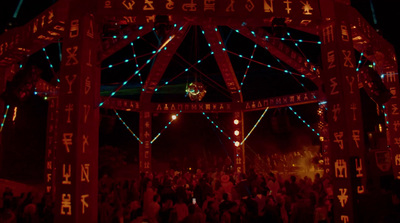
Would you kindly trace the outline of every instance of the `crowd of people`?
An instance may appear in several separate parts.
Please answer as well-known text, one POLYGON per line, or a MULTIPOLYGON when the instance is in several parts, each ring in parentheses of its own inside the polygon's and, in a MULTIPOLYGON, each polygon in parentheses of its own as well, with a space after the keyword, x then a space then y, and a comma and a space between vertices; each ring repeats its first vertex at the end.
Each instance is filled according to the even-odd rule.
MULTIPOLYGON (((294 175, 285 180, 278 173, 258 173, 251 168, 246 174, 242 173, 226 173, 221 171, 203 172, 198 169, 196 173, 169 170, 162 173, 154 173, 142 174, 136 179, 116 180, 105 174, 99 180, 98 222, 103 223, 229 223, 327 223, 334 222, 333 207, 333 189, 329 178, 316 173, 313 179, 306 176, 298 179, 294 175)), ((0 212, 0 223, 49 223, 54 222, 53 210, 54 205, 46 194, 38 203, 31 193, 23 193, 19 196, 14 196, 11 189, 7 188, 3 194, 0 212)), ((400 202, 397 194, 397 206, 400 202)))
POLYGON ((194 174, 177 172, 172 170, 158 174, 142 174, 138 180, 117 183, 105 176, 100 181, 99 195, 100 199, 99 210, 99 222, 103 223, 114 222, 120 223, 129 222, 181 222, 186 223, 190 222, 231 223, 241 222, 246 223, 268 222, 273 223, 287 223, 291 222, 300 223, 322 223, 332 222, 332 201, 333 197, 332 186, 327 178, 321 178, 318 173, 313 180, 307 177, 298 180, 294 175, 286 181, 271 172, 267 174, 257 173, 252 169, 247 174, 226 174, 222 172, 203 172, 199 170, 194 174))
POLYGON ((53 207, 54 205, 52 201, 50 196, 46 194, 42 196, 32 192, 22 193, 18 196, 14 196, 12 189, 8 187, 6 187, 1 200, 0 219, 0 223, 47 223, 53 222, 53 207))

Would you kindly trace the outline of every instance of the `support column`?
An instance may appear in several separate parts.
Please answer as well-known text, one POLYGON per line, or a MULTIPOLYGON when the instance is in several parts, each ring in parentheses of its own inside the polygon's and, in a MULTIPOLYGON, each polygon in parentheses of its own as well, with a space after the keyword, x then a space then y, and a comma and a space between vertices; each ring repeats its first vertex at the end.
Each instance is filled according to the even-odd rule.
POLYGON ((139 145, 139 171, 142 172, 146 173, 150 171, 151 171, 151 151, 152 129, 152 116, 151 112, 147 111, 141 111, 140 113, 139 126, 139 137, 142 141, 139 145))
POLYGON ((400 96, 399 98, 400 89, 398 75, 398 69, 395 56, 393 54, 393 61, 389 66, 385 66, 385 68, 381 71, 383 76, 383 81, 386 86, 390 91, 393 96, 389 101, 385 103, 384 108, 386 118, 387 138, 387 142, 391 152, 392 160, 392 165, 394 178, 400 179, 400 109, 400 96))
POLYGON ((324 168, 324 174, 331 174, 330 171, 330 156, 331 158, 330 150, 329 145, 330 147, 329 132, 329 127, 327 122, 326 121, 326 115, 327 111, 326 110, 326 105, 327 107, 326 101, 323 101, 319 103, 318 116, 319 114, 319 129, 321 145, 322 149, 321 150, 322 157, 324 161, 323 170, 324 168))
POLYGON ((234 152, 234 156, 233 160, 234 164, 234 170, 239 173, 245 173, 246 169, 245 168, 245 143, 243 142, 244 136, 244 129, 243 112, 239 111, 241 112, 234 112, 233 117, 234 117, 233 124, 233 137, 234 144, 233 148, 234 152))
MULTIPOLYGON (((6 89, 6 81, 7 75, 6 70, 8 70, 4 67, 0 67, 0 94, 2 94, 6 89)), ((4 149, 2 137, 2 132, 0 132, 0 172, 1 174, 4 167, 3 161, 4 159, 4 149)), ((1 124, 4 118, 5 117, 2 117, 5 113, 6 107, 4 100, 0 100, 0 108, 1 120, 0 122, 1 124)))
POLYGON ((337 3, 331 0, 321 0, 320 2, 322 15, 324 16, 320 31, 321 45, 323 68, 323 80, 327 97, 329 130, 330 145, 331 153, 330 162, 332 171, 334 199, 334 215, 335 222, 348 223, 357 222, 357 215, 358 193, 363 193, 365 189, 365 164, 364 160, 365 154, 364 135, 361 108, 360 97, 357 80, 355 56, 352 41, 351 32, 351 28, 347 20, 347 11, 349 6, 337 3))
POLYGON ((55 155, 57 144, 57 137, 58 113, 58 97, 55 97, 48 99, 47 129, 46 132, 46 140, 45 163, 45 190, 46 194, 50 195, 53 202, 55 198, 55 155))
POLYGON ((59 116, 58 139, 56 159, 56 195, 54 213, 56 223, 97 222, 98 182, 98 156, 99 118, 100 80, 101 76, 97 60, 99 45, 99 37, 96 26, 94 16, 82 10, 90 8, 83 6, 89 2, 71 1, 69 18, 66 22, 66 35, 63 40, 62 60, 60 74, 59 105, 59 116))

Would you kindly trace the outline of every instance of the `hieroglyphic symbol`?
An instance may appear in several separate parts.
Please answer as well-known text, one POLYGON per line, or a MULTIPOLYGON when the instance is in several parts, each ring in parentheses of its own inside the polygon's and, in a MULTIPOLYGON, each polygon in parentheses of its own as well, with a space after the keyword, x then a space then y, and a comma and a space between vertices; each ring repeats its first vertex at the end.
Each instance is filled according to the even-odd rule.
POLYGON ((54 10, 52 9, 48 11, 48 22, 47 23, 49 24, 53 22, 54 14, 54 10))
POLYGON ((356 121, 357 119, 356 112, 357 108, 357 104, 356 103, 352 103, 350 106, 351 111, 352 109, 353 115, 353 121, 356 121))
POLYGON ((90 78, 88 75, 85 80, 85 87, 84 92, 86 96, 89 92, 91 88, 91 83, 90 78))
POLYGON ((341 195, 337 195, 338 198, 340 202, 342 209, 346 204, 348 200, 347 189, 348 188, 339 188, 340 194, 341 195))
POLYGON ((106 0, 104 3, 104 8, 112 8, 111 3, 111 1, 110 0, 106 0))
POLYGON ((122 3, 123 6, 128 10, 133 10, 133 6, 135 5, 135 1, 133 0, 124 0, 122 3))
POLYGON ((210 10, 208 11, 214 11, 215 13, 215 0, 204 0, 204 11, 210 10))
POLYGON ((185 11, 193 11, 191 12, 197 11, 197 5, 198 4, 194 3, 194 0, 190 0, 192 1, 190 3, 186 3, 182 5, 182 10, 185 11))
POLYGON ((335 51, 333 50, 328 52, 327 53, 327 61, 329 65, 328 64, 328 69, 332 69, 332 68, 336 67, 335 60, 335 51))
POLYGON ((390 114, 395 115, 399 115, 399 113, 398 109, 397 104, 393 104, 391 105, 392 109, 392 113, 390 114))
POLYGON ((69 145, 70 146, 72 145, 72 141, 73 133, 63 133, 63 137, 62 141, 65 146, 66 150, 67 153, 71 152, 70 151, 69 145))
POLYGON ((87 35, 88 37, 93 39, 94 37, 93 21, 93 19, 90 19, 89 22, 89 27, 86 33, 86 37, 87 35))
POLYGON ((87 121, 88 115, 89 115, 91 106, 89 105, 85 105, 87 104, 83 105, 84 109, 84 123, 88 122, 87 121))
POLYGON ((267 0, 264 0, 264 12, 273 12, 274 8, 273 10, 273 0, 269 0, 269 4, 268 3, 267 0))
POLYGON ((88 59, 86 63, 86 66, 91 67, 92 67, 91 59, 92 55, 92 51, 90 48, 88 51, 88 59))
POLYGON ((337 104, 333 105, 333 110, 332 108, 333 115, 333 119, 336 123, 338 119, 338 117, 341 111, 340 104, 337 104))
POLYGON ((81 164, 81 182, 85 182, 85 181, 89 183, 90 182, 89 179, 90 168, 90 164, 81 164))
POLYGON ((357 193, 360 194, 364 193, 365 189, 364 191, 364 187, 362 184, 361 186, 357 186, 357 193))
POLYGON ((397 74, 393 71, 390 71, 385 74, 386 77, 386 81, 389 82, 396 82, 396 78, 397 74))
POLYGON ((166 6, 165 6, 167 10, 171 10, 174 9, 174 4, 173 0, 167 0, 166 6))
POLYGON ((151 0, 145 0, 143 8, 144 11, 147 11, 154 10, 153 1, 151 0))
POLYGON ((394 130, 394 131, 398 131, 398 130, 400 126, 400 121, 398 120, 397 120, 393 122, 394 130))
POLYGON ((396 154, 395 157, 395 164, 396 166, 400 166, 400 154, 396 154))
POLYGON ((82 204, 82 214, 86 213, 85 212, 85 208, 88 208, 89 206, 90 205, 86 202, 86 198, 90 197, 89 196, 89 194, 84 194, 86 195, 81 195, 81 200, 80 200, 82 204))
POLYGON ((288 15, 289 13, 290 15, 290 11, 293 9, 290 7, 290 5, 292 2, 288 0, 284 0, 286 1, 282 2, 286 4, 286 8, 285 9, 288 15))
POLYGON ((241 165, 242 161, 243 160, 239 157, 236 157, 236 163, 237 165, 241 165))
POLYGON ((342 25, 340 26, 341 30, 341 37, 343 41, 347 42, 351 39, 350 38, 347 26, 346 25, 342 25))
POLYGON ((78 36, 79 36, 79 19, 74 19, 76 20, 71 20, 70 25, 70 29, 69 38, 74 38, 78 36))
POLYGON ((343 150, 344 146, 343 139, 342 140, 343 136, 343 132, 334 132, 334 138, 335 138, 334 142, 337 143, 340 149, 343 150))
POLYGON ((254 8, 255 7, 253 2, 251 1, 253 0, 247 0, 246 4, 245 5, 246 10, 249 12, 251 12, 254 8))
POLYGON ((73 76, 72 74, 72 79, 70 79, 70 75, 66 75, 65 78, 67 82, 69 87, 67 93, 67 94, 71 94, 73 93, 72 90, 72 85, 75 80, 77 76, 75 73, 73 76))
POLYGON ((37 19, 36 19, 33 24, 33 27, 32 32, 35 33, 37 32, 38 28, 38 24, 39 20, 37 19))
POLYGON ((86 146, 90 146, 89 145, 88 139, 90 137, 84 134, 82 136, 83 141, 82 146, 82 153, 85 153, 86 151, 86 146))
POLYGON ((61 209, 60 214, 63 215, 72 215, 72 207, 71 198, 71 194, 64 194, 63 192, 61 199, 62 197, 61 204, 61 209), (67 211, 64 210, 66 209, 67 211))
POLYGON ((351 55, 352 55, 350 50, 342 50, 342 51, 344 58, 344 67, 354 68, 354 66, 351 60, 351 55))
POLYGON ((360 130, 352 130, 352 138, 355 143, 357 148, 359 148, 360 136, 360 130))
POLYGON ((344 223, 348 223, 349 221, 349 217, 346 215, 341 215, 341 221, 344 223))
POLYGON ((225 11, 228 12, 235 12, 234 6, 235 0, 230 0, 230 4, 228 6, 225 11))
POLYGON ((136 16, 123 16, 124 20, 128 23, 136 23, 136 16))
POLYGON ((339 94, 339 92, 336 88, 338 85, 337 80, 336 82, 337 77, 333 77, 329 79, 331 84, 330 85, 331 88, 330 95, 334 95, 339 94))
POLYGON ((335 162, 335 176, 338 178, 347 178, 347 164, 344 159, 337 159, 335 162))
POLYGON ((326 44, 334 41, 333 26, 331 25, 328 26, 323 28, 322 32, 323 36, 323 43, 326 44))
POLYGON ((309 12, 313 10, 313 9, 312 7, 307 0, 305 3, 303 1, 299 1, 303 4, 302 8, 303 10, 303 14, 306 15, 312 15, 312 12, 309 12))
POLYGON ((400 137, 395 137, 394 140, 394 144, 398 146, 400 149, 400 137))
POLYGON ((77 65, 79 62, 77 58, 77 56, 78 46, 74 46, 72 47, 66 48, 66 51, 68 55, 67 54, 67 59, 65 64, 66 66, 77 65))
POLYGON ((355 93, 353 91, 353 84, 355 80, 355 77, 353 76, 346 76, 346 79, 349 85, 350 89, 350 94, 351 94, 355 93))
POLYGON ((74 109, 74 105, 73 104, 69 104, 65 106, 65 110, 67 113, 67 119, 66 123, 71 123, 71 119, 70 115, 71 113, 74 109))
POLYGON ((362 174, 363 168, 362 159, 360 158, 356 158, 355 161, 355 166, 356 170, 357 174, 356 172, 356 177, 363 177, 363 172, 362 174))
POLYGON ((389 90, 392 95, 393 95, 392 98, 397 98, 396 94, 397 96, 397 92, 396 87, 390 87, 389 90))
POLYGON ((71 177, 71 164, 67 164, 69 165, 67 167, 66 164, 63 164, 63 176, 62 174, 63 179, 62 184, 69 185, 71 184, 71 182, 69 178, 71 177))

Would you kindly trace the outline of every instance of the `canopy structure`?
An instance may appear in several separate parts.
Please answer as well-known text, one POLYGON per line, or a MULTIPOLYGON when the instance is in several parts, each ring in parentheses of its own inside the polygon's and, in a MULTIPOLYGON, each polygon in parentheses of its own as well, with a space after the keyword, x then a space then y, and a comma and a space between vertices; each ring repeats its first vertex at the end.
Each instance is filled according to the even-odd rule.
POLYGON ((35 92, 45 92, 50 98, 48 120, 46 159, 46 192, 53 194, 56 204, 55 210, 56 222, 97 222, 98 148, 99 108, 106 108, 136 112, 140 114, 139 132, 140 171, 146 172, 151 171, 152 114, 169 112, 232 113, 232 132, 239 133, 231 137, 235 171, 246 172, 244 142, 243 126, 243 112, 320 102, 323 129, 321 137, 325 154, 326 172, 333 177, 335 222, 357 222, 356 204, 363 193, 367 193, 366 182, 364 133, 362 121, 359 87, 367 83, 370 88, 375 82, 361 81, 361 73, 368 77, 369 70, 361 71, 355 59, 357 52, 373 64, 374 70, 381 78, 378 82, 390 90, 392 97, 382 102, 386 115, 387 146, 392 155, 392 165, 394 176, 400 179, 400 117, 398 109, 399 99, 397 95, 399 91, 397 60, 392 45, 382 38, 355 9, 351 7, 348 0, 205 0, 156 0, 104 0, 96 1, 60 0, 26 24, 8 31, 0 36, 0 77, 4 80, 11 77, 18 64, 30 55, 57 41, 62 40, 62 58, 60 72, 53 77, 59 80, 52 82, 38 81, 35 92), (209 56, 214 58, 231 101, 195 102, 153 101, 153 96, 158 89, 169 84, 161 81, 178 50, 185 46, 185 38, 192 29, 200 30, 208 48, 209 56), (312 81, 318 89, 269 98, 249 100, 243 100, 241 84, 225 43, 226 38, 222 34, 224 29, 228 29, 269 52, 273 57, 287 65, 291 69, 281 69, 283 73, 294 74, 312 81), (101 73, 101 63, 125 47, 152 32, 157 32, 159 44, 149 51, 153 54, 142 67, 138 67, 131 76, 108 95, 100 97, 101 73), (287 27, 319 38, 321 64, 315 64, 305 57, 303 53, 283 40, 282 33, 287 27), (139 76, 150 61, 153 65, 142 77, 140 97, 136 100, 115 97, 118 91, 130 82, 132 77, 139 76))

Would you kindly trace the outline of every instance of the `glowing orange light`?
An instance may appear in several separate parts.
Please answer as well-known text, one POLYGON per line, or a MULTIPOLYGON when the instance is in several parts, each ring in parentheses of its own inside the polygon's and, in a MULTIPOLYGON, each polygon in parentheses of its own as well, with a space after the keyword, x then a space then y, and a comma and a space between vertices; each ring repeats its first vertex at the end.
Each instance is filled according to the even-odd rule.
POLYGON ((177 116, 175 115, 173 115, 171 116, 172 120, 176 120, 177 116))
POLYGON ((234 131, 235 136, 237 136, 241 133, 237 130, 234 131))
POLYGON ((17 113, 18 107, 14 107, 14 108, 13 120, 14 122, 17 117, 17 113))
POLYGON ((239 147, 240 146, 240 142, 236 141, 234 142, 236 143, 234 143, 236 147, 239 147))
POLYGON ((237 119, 235 119, 234 122, 235 125, 238 125, 239 124, 239 120, 237 119))

